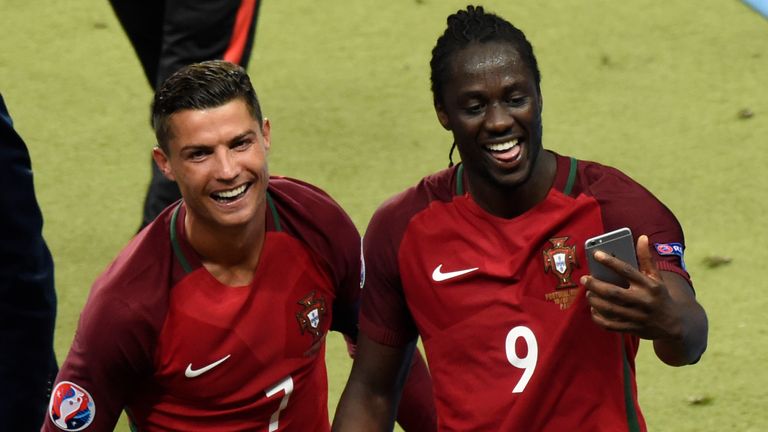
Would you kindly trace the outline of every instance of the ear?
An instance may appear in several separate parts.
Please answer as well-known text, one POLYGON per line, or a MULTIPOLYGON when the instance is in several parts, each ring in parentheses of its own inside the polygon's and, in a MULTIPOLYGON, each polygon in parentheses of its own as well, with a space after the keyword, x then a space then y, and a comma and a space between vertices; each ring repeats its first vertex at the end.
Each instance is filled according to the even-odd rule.
POLYGON ((539 115, 540 113, 540 116, 543 111, 543 97, 540 90, 538 91, 539 107, 539 115))
POLYGON ((264 145, 265 150, 269 150, 271 146, 271 123, 268 118, 264 118, 261 128, 262 141, 263 147, 264 145))
POLYGON ((152 154, 154 160, 160 170, 166 178, 172 181, 175 181, 175 178, 171 170, 170 164, 168 156, 164 153, 162 149, 158 147, 154 147, 152 154))
POLYGON ((441 103, 435 102, 434 105, 435 111, 437 115, 439 121, 443 128, 450 131, 449 123, 449 119, 448 115, 445 111, 441 103))

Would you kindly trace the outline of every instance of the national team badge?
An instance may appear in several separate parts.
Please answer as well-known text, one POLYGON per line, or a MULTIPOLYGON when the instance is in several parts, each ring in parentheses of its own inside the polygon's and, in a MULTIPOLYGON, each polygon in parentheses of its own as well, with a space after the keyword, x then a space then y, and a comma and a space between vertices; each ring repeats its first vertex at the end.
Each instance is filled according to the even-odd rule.
POLYGON ((576 250, 575 246, 567 246, 565 243, 570 237, 563 237, 553 238, 549 240, 552 243, 553 247, 543 251, 544 259, 544 266, 545 272, 552 272, 558 279, 558 284, 556 289, 564 289, 578 286, 571 280, 573 268, 577 265, 576 254, 576 250))
POLYGON ((315 291, 313 291, 297 303, 303 306, 303 308, 296 316, 300 327, 301 333, 309 332, 313 337, 315 341, 319 340, 323 335, 320 326, 322 317, 326 315, 326 311, 325 300, 321 297, 315 297, 315 291))
POLYGON ((550 273, 557 278, 558 282, 556 287, 556 291, 546 294, 545 298, 559 305, 561 310, 567 309, 574 301, 577 291, 577 284, 572 281, 572 277, 573 269, 578 266, 576 255, 576 247, 567 245, 569 236, 550 238, 551 248, 543 250, 544 266, 545 273, 550 273))
POLYGON ((49 406, 49 415, 53 423, 59 428, 65 431, 81 431, 91 424, 95 416, 95 405, 91 396, 85 389, 71 382, 63 381, 56 385, 52 393, 49 406))

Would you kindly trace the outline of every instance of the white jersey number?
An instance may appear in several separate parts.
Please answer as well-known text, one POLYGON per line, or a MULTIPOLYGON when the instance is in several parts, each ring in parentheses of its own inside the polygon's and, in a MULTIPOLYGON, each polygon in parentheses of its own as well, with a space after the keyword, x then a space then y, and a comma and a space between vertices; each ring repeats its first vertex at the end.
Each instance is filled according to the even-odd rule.
POLYGON ((517 326, 510 330, 506 338, 505 348, 508 361, 515 367, 524 370, 522 375, 512 392, 515 393, 522 393, 533 374, 537 363, 538 353, 538 347, 536 337, 530 328, 523 326, 517 326), (516 348, 516 343, 519 338, 523 338, 527 346, 527 354, 521 358, 518 354, 516 348))
POLYGON ((267 397, 270 398, 282 391, 285 393, 278 408, 271 416, 268 431, 273 432, 277 431, 279 426, 279 418, 280 412, 286 408, 291 394, 294 388, 291 376, 288 376, 276 384, 265 391, 267 397))

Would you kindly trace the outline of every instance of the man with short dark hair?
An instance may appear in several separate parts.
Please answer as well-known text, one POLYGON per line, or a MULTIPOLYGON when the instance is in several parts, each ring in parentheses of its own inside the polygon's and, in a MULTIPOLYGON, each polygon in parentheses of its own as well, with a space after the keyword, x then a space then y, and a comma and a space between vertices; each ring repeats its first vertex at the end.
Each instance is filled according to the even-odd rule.
MULTIPOLYGON (((159 145, 152 154, 162 174, 179 185, 183 200, 169 207, 133 239, 95 283, 81 317, 74 343, 56 381, 44 430, 111 431, 124 407, 135 430, 222 431, 329 430, 324 340, 329 329, 339 331, 349 338, 356 338, 356 309, 361 277, 360 237, 346 213, 324 191, 298 180, 268 175, 267 154, 271 146, 271 124, 263 115, 250 81, 242 67, 222 61, 209 61, 182 68, 157 91, 153 106, 153 121, 159 145)), ((418 408, 433 413, 431 398, 418 408)))

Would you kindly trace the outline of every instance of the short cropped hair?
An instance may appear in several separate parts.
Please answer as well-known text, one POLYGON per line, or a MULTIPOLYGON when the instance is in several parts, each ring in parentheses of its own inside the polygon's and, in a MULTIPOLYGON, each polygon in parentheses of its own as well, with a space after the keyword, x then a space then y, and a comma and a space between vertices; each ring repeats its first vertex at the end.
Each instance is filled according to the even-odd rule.
POLYGON ((438 39, 436 44, 432 51, 431 65, 431 87, 435 103, 443 104, 442 93, 445 82, 449 79, 447 75, 451 60, 455 53, 473 43, 503 42, 513 45, 529 67, 532 73, 539 93, 541 77, 536 58, 530 43, 526 38, 523 32, 506 20, 492 13, 485 12, 482 6, 474 6, 470 5, 464 10, 460 10, 448 17, 446 30, 438 39))
POLYGON ((259 102, 256 93, 246 72, 241 66, 221 60, 212 60, 185 66, 166 79, 154 96, 152 107, 152 123, 159 146, 167 155, 169 151, 168 144, 172 137, 170 127, 170 117, 175 113, 185 110, 200 110, 218 107, 238 98, 244 101, 252 117, 258 121, 260 126, 264 123, 259 102))

